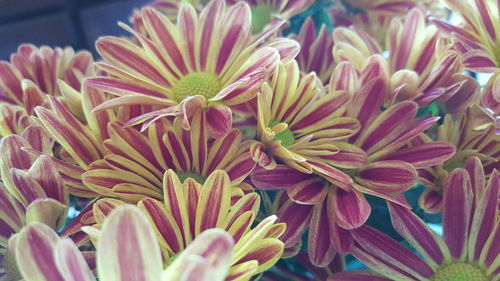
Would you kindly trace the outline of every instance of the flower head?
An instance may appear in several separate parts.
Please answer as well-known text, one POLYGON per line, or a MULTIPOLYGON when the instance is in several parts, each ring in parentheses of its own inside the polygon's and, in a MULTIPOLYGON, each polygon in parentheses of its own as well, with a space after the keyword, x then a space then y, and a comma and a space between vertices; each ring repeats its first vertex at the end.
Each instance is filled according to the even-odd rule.
MULTIPOLYGON (((364 226, 351 232, 355 242, 352 254, 376 272, 392 280, 472 280, 470 281, 495 280, 498 276, 498 263, 499 249, 497 245, 500 237, 499 221, 496 216, 498 209, 498 199, 500 186, 498 174, 495 170, 486 186, 479 159, 475 158, 467 170, 461 169, 455 170, 451 173, 444 192, 443 221, 443 239, 432 230, 410 210, 392 203, 388 203, 392 222, 397 232, 412 246, 419 252, 420 256, 412 252, 396 241, 372 227, 364 226)), ((346 272, 339 275, 333 275, 332 280, 358 280, 360 273, 355 272, 351 273, 346 272)), ((382 278, 372 280, 388 280, 366 272, 362 274, 367 278, 382 278)))
POLYGON ((168 263, 204 231, 211 228, 218 228, 226 230, 233 238, 235 242, 232 265, 226 280, 232 280, 237 277, 245 280, 271 267, 280 258, 283 251, 283 243, 278 239, 285 229, 284 224, 273 224, 277 217, 269 217, 260 222, 255 228, 251 228, 259 208, 261 198, 255 193, 248 193, 233 203, 231 197, 235 191, 226 173, 222 171, 213 171, 202 186, 193 179, 187 179, 183 184, 173 170, 168 170, 165 175, 163 192, 164 196, 163 202, 148 198, 141 200, 138 205, 146 214, 154 227, 167 262, 168 263))
POLYGON ((111 123, 108 128, 110 138, 104 142, 106 153, 102 158, 93 162, 82 176, 83 181, 87 187, 99 194, 106 196, 118 197, 129 202, 136 202, 146 196, 161 200, 163 198, 162 189, 164 175, 167 170, 172 169, 183 182, 187 179, 191 178, 202 184, 213 171, 219 169, 227 172, 234 186, 240 185, 256 165, 248 150, 248 145, 243 142, 241 133, 235 129, 231 130, 226 136, 216 140, 209 138, 207 131, 207 124, 205 112, 200 111, 190 118, 191 130, 185 130, 177 123, 173 124, 166 120, 161 120, 155 123, 149 128, 147 136, 130 127, 124 127, 117 123, 111 123))
POLYGON ((0 61, 0 101, 24 107, 28 114, 33 115, 34 106, 43 105, 46 101, 46 95, 56 96, 62 100, 68 107, 72 109, 72 113, 77 116, 81 116, 81 100, 79 95, 72 95, 65 92, 61 91, 61 87, 69 87, 79 92, 82 80, 92 72, 92 65, 93 61, 90 53, 86 51, 75 52, 72 48, 59 48, 53 49, 46 46, 39 48, 32 45, 25 44, 20 46, 17 53, 12 55, 10 62, 0 61))
POLYGON ((444 3, 461 17, 462 21, 459 26, 452 25, 442 20, 434 20, 435 24, 452 35, 454 39, 453 43, 456 50, 462 54, 465 67, 471 71, 482 72, 497 72, 500 67, 500 19, 498 13, 500 7, 498 1, 486 0, 448 0, 444 3))
MULTIPOLYGON (((456 116, 446 115, 441 125, 433 129, 429 134, 435 135, 437 140, 449 142, 456 147, 456 153, 449 159, 438 165, 419 170, 419 182, 427 187, 420 197, 419 204, 421 208, 430 213, 435 213, 442 210, 443 191, 449 174, 453 169, 466 167, 466 160, 468 157, 475 156, 479 157, 484 168, 484 172, 488 175, 495 169, 499 169, 500 165, 499 159, 500 155, 500 137, 496 131, 497 130, 495 120, 490 118, 487 113, 477 106, 469 107, 463 114, 456 116)), ((421 136, 416 142, 429 142, 430 138, 427 136, 421 136)))
MULTIPOLYGON (((214 229, 205 231, 196 239, 177 257, 175 261, 164 269, 160 249, 152 228, 143 214, 135 207, 126 205, 118 208, 112 212, 106 220, 100 233, 96 256, 98 280, 107 281, 143 280, 148 281, 199 280, 206 280, 223 281, 228 271, 234 243, 231 237, 223 231, 214 229), (203 279, 191 279, 199 277, 203 275, 203 279)), ((62 239, 52 230, 41 224, 31 224, 23 229, 15 241, 15 252, 18 268, 25 281, 63 281, 72 280, 95 281, 96 279, 83 255, 72 241, 66 237, 62 239)))
MULTIPOLYGON (((157 105, 165 108, 139 117, 130 122, 134 123, 149 120, 144 127, 161 117, 182 115, 184 120, 199 108, 206 108, 208 123, 211 135, 218 138, 225 136, 230 130, 232 122, 231 106, 242 104, 254 98, 270 71, 274 69, 280 58, 284 59, 295 56, 298 51, 298 45, 286 39, 274 41, 272 47, 263 47, 259 42, 254 40, 251 33, 251 14, 249 6, 243 2, 227 7, 224 0, 215 0, 208 3, 199 16, 191 5, 186 4, 181 7, 177 24, 173 24, 166 16, 151 8, 143 8, 142 15, 148 37, 135 34, 141 44, 137 45, 128 39, 112 37, 104 37, 98 40, 96 44, 98 50, 105 62, 96 64, 113 77, 98 77, 87 80, 90 85, 105 91, 118 97, 102 104, 96 110, 126 105, 137 104, 157 105)), ((184 128, 189 128, 189 123, 183 123, 184 128)))
POLYGON ((382 54, 382 50, 386 49, 389 53, 387 59, 380 58, 379 63, 381 77, 388 85, 384 107, 402 100, 411 100, 418 103, 423 108, 434 102, 438 102, 444 112, 453 113, 463 112, 479 92, 479 84, 472 78, 462 74, 463 68, 461 55, 450 47, 445 36, 433 25, 427 23, 424 13, 419 8, 413 8, 404 19, 396 18, 391 21, 386 37, 387 46, 381 48, 368 34, 357 28, 337 28, 333 34, 335 44, 333 54, 336 62, 350 61, 359 73, 370 60, 369 57, 375 54, 382 54))
POLYGON ((340 64, 332 76, 327 94, 318 93, 314 85, 314 74, 299 78, 297 66, 293 63, 280 66, 269 86, 265 84, 259 98, 257 143, 251 145, 251 152, 262 168, 257 168, 251 175, 253 183, 260 189, 285 189, 291 200, 282 204, 278 212, 278 221, 287 223, 289 227, 283 237, 287 247, 291 247, 299 241, 301 235, 309 224, 309 254, 314 265, 323 266, 330 262, 336 250, 346 254, 352 244, 346 230, 358 228, 365 223, 371 211, 364 194, 370 194, 406 206, 406 202, 398 195, 413 186, 417 179, 416 167, 428 167, 448 159, 454 152, 453 146, 442 141, 409 148, 404 147, 434 123, 438 119, 430 117, 416 118, 417 105, 409 101, 397 103, 381 111, 385 92, 383 80, 375 74, 381 71, 374 63, 357 79, 356 72, 344 64, 340 64))

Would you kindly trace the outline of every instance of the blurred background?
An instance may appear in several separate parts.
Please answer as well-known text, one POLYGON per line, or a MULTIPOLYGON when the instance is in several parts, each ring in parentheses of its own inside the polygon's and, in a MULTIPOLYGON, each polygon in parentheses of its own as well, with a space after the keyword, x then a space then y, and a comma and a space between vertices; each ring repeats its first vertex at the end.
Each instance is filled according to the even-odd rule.
POLYGON ((141 6, 150 1, 146 0, 0 0, 0 60, 8 60, 11 53, 15 52, 20 44, 29 42, 38 46, 42 45, 57 46, 72 46, 75 50, 88 49, 95 55, 94 41, 101 35, 123 35, 128 33, 117 25, 117 21, 122 21, 127 23, 133 9, 141 6))

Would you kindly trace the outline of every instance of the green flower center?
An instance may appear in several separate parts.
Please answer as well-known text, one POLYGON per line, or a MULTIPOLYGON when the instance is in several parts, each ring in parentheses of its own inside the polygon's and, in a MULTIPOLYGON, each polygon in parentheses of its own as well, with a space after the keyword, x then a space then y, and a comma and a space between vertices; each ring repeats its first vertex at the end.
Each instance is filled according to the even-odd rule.
POLYGON ((437 271, 431 279, 433 281, 488 281, 489 279, 482 270, 478 267, 472 264, 460 262, 456 262, 442 267, 437 270, 437 271))
POLYGON ((269 23, 270 23, 272 14, 272 8, 268 5, 259 5, 251 8, 252 23, 253 33, 256 34, 262 31, 265 26, 269 23))
POLYGON ((197 182, 201 184, 202 184, 205 182, 205 178, 198 174, 198 173, 188 171, 186 172, 177 172, 177 175, 182 183, 183 183, 187 180, 185 179, 191 178, 195 180, 197 182))
POLYGON ((21 280, 22 278, 17 265, 14 254, 9 251, 9 250, 5 249, 4 260, 4 264, 3 264, 7 278, 7 280, 21 280))
MULTIPOLYGON (((285 147, 287 147, 294 144, 295 143, 295 139, 292 131, 288 128, 275 135, 274 140, 280 140, 282 145, 285 147)), ((280 123, 281 122, 276 121, 272 121, 269 127, 273 127, 280 123)))
POLYGON ((204 96, 208 99, 213 97, 219 93, 223 86, 218 77, 212 74, 205 73, 201 72, 202 73, 192 73, 187 75, 182 78, 174 85, 172 89, 175 99, 180 102, 187 97, 195 95, 200 95, 204 96))

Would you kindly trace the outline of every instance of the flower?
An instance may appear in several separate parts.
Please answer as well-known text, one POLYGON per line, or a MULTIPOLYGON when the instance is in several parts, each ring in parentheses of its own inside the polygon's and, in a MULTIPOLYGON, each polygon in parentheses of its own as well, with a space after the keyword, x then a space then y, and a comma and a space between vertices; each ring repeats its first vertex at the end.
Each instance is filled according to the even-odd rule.
MULTIPOLYGON (((164 108, 157 111, 153 111, 131 120, 131 124, 139 123, 149 119, 142 128, 145 128, 160 117, 182 115, 184 120, 200 108, 206 108, 208 124, 212 136, 220 138, 229 133, 232 122, 232 112, 230 107, 244 103, 254 98, 270 71, 274 69, 279 60, 295 56, 298 51, 298 45, 290 40, 278 39, 269 47, 259 46, 262 37, 256 41, 252 39, 250 7, 242 2, 227 8, 223 0, 214 0, 209 3, 198 16, 193 6, 186 4, 181 7, 177 24, 173 24, 166 16, 151 8, 143 8, 142 16, 147 32, 147 37, 134 33, 141 45, 134 44, 130 39, 111 37, 101 37, 95 45, 105 62, 95 64, 112 76, 87 79, 88 84, 118 97, 103 103, 96 110, 134 104, 158 105, 164 108)), ((183 123, 184 128, 189 129, 189 123, 183 123)))
POLYGON ((81 116, 81 99, 79 95, 71 92, 60 90, 68 87, 78 92, 80 89, 82 80, 93 72, 92 66, 93 62, 91 54, 87 51, 80 51, 76 53, 71 47, 53 49, 46 46, 38 48, 33 45, 24 44, 19 47, 18 52, 12 55, 10 62, 0 61, 0 101, 20 106, 24 108, 28 114, 33 115, 35 106, 42 105, 46 102, 46 95, 51 95, 60 98, 62 102, 72 109, 72 113, 76 116, 81 116))
MULTIPOLYGON (((233 240, 226 232, 216 229, 208 230, 201 234, 179 255, 175 261, 164 269, 162 262, 161 252, 152 228, 143 214, 135 207, 127 205, 115 209, 106 220, 101 231, 96 254, 97 266, 97 275, 100 281, 109 281, 142 280, 148 281, 159 280, 169 281, 178 280, 199 280, 201 275, 206 280, 222 281, 227 273, 232 255, 233 240)), ((62 239, 51 229, 41 224, 31 224, 23 229, 15 241, 15 249, 17 264, 24 281, 62 281, 73 280, 92 281, 96 280, 83 255, 72 241, 66 237, 62 239)))
MULTIPOLYGON (((119 115, 127 114, 128 108, 117 113, 112 110, 105 110, 93 113, 93 109, 98 105, 107 100, 106 94, 89 87, 84 83, 81 94, 82 98, 83 120, 77 119, 66 106, 54 97, 48 97, 48 102, 47 107, 38 106, 35 111, 40 121, 39 122, 55 141, 59 144, 60 148, 57 155, 53 159, 63 177, 65 184, 69 187, 72 194, 82 197, 95 197, 96 193, 90 190, 82 183, 82 174, 86 171, 90 169, 90 165, 95 161, 102 159, 106 153, 104 146, 104 140, 109 138, 108 126, 114 122, 118 122, 119 115)), ((33 155, 40 155, 45 154, 41 151, 36 149, 24 149, 33 155)))
POLYGON ((167 170, 172 169, 184 183, 187 178, 191 178, 202 184, 212 172, 218 169, 226 171, 235 187, 246 185, 245 189, 253 189, 242 182, 254 168, 256 164, 248 151, 248 144, 242 141, 242 135, 237 129, 233 129, 222 138, 215 140, 208 138, 206 113, 200 110, 190 118, 191 130, 184 130, 179 123, 173 124, 167 120, 163 119, 151 125, 147 136, 130 127, 124 127, 118 123, 109 123, 108 130, 110 138, 104 142, 106 153, 101 159, 94 161, 82 176, 83 183, 91 190, 102 196, 118 197, 129 202, 137 202, 146 196, 160 200, 163 198, 162 189, 164 175, 167 170))
POLYGON ((464 64, 467 69, 477 72, 497 72, 500 67, 500 40, 499 36, 500 30, 500 22, 498 16, 498 10, 500 7, 497 1, 487 0, 445 0, 446 5, 460 16, 462 20, 460 25, 456 26, 439 19, 434 19, 433 22, 443 30, 452 35, 454 39, 453 43, 456 50, 461 53, 464 64))
MULTIPOLYGON (((382 74, 389 87, 384 105, 387 106, 401 100, 413 100, 423 107, 429 106, 432 102, 438 102, 444 112, 453 114, 463 112, 478 94, 480 88, 478 83, 472 78, 463 74, 463 67, 460 54, 449 47, 446 37, 433 25, 428 24, 422 11, 414 7, 403 20, 395 17, 391 22, 386 36, 387 48, 389 53, 388 58, 380 61, 382 74)), ((369 57, 375 54, 382 54, 383 48, 380 48, 373 38, 361 30, 353 27, 349 28, 342 27, 336 29, 333 34, 335 44, 333 54, 336 62, 349 61, 353 64, 358 72, 362 70, 369 57)))
POLYGON ((278 239, 285 229, 285 224, 274 224, 276 217, 272 216, 262 220, 255 228, 251 228, 259 208, 261 198, 255 193, 248 193, 233 203, 231 198, 234 191, 229 178, 225 172, 218 170, 210 174, 203 185, 190 178, 182 183, 180 179, 171 169, 165 173, 163 190, 164 198, 162 202, 147 197, 137 204, 146 214, 154 227, 167 263, 171 262, 171 260, 205 230, 212 228, 218 228, 226 230, 233 238, 235 242, 233 259, 226 280, 233 280, 237 278, 244 280, 249 280, 251 276, 256 275, 270 268, 281 257, 283 250, 283 243, 278 239))
POLYGON ((290 198, 278 211, 278 221, 287 223, 288 227, 283 237, 286 247, 291 247, 299 241, 302 234, 309 225, 309 255, 313 264, 321 267, 330 262, 336 251, 347 253, 352 244, 346 230, 358 228, 366 222, 372 209, 363 194, 369 194, 409 207, 398 195, 413 186, 417 179, 416 167, 429 167, 448 159, 455 151, 453 146, 444 142, 435 142, 407 149, 406 145, 432 125, 438 119, 430 117, 415 118, 418 105, 409 101, 399 102, 381 111, 385 90, 383 82, 376 74, 381 72, 376 63, 370 64, 360 77, 345 64, 339 65, 331 77, 328 94, 318 93, 314 86, 315 74, 306 75, 300 79, 296 62, 280 66, 269 85, 265 84, 259 97, 257 142, 251 146, 250 151, 263 168, 257 168, 251 175, 252 182, 261 190, 284 189, 290 198), (352 87, 351 83, 361 88, 352 87))
POLYGON ((23 133, 23 137, 19 135, 11 135, 3 138, 0 144, 0 152, 2 156, 0 163, 1 181, 0 184, 0 280, 19 280, 15 266, 14 255, 9 245, 13 236, 20 231, 23 226, 33 222, 42 223, 55 230, 59 230, 65 222, 69 201, 69 197, 60 175, 50 157, 45 155, 34 159, 20 148, 24 147, 36 147, 46 151, 52 147, 51 141, 39 127, 28 126, 23 133))
MULTIPOLYGON (((438 165, 419 170, 419 182, 426 187, 425 191, 421 194, 419 201, 419 206, 428 213, 436 213, 442 210, 443 189, 448 177, 448 173, 459 166, 461 168, 467 165, 466 161, 467 157, 476 156, 480 158, 485 172, 487 176, 495 169, 500 168, 500 161, 498 160, 500 156, 500 135, 496 132, 497 128, 494 120, 479 107, 474 106, 467 109, 464 113, 457 116, 446 115, 441 125, 429 132, 430 135, 435 135, 437 140, 449 142, 456 147, 456 153, 449 159, 438 165)), ((429 137, 423 136, 415 141, 418 142, 427 142, 431 141, 429 137)))
MULTIPOLYGON (((430 229, 427 225, 410 210, 392 203, 388 203, 392 222, 396 230, 420 255, 414 253, 390 237, 371 227, 365 226, 351 232, 355 242, 352 254, 370 268, 386 278, 374 279, 375 280, 427 280, 458 281, 495 280, 499 275, 498 260, 499 252, 498 243, 500 236, 499 221, 496 217, 500 185, 497 170, 493 172, 486 187, 483 171, 479 159, 473 157, 472 163, 468 169, 456 169, 451 173, 444 192, 443 221, 443 239, 430 229)), ((334 274, 331 280, 360 280, 359 273, 344 272, 340 276, 334 274)), ((371 280, 371 276, 378 276, 367 273, 363 273, 364 278, 371 280)))
POLYGON ((300 69, 304 73, 315 72, 322 83, 327 83, 333 71, 335 65, 333 60, 333 56, 331 51, 333 47, 333 43, 331 35, 327 30, 326 26, 322 25, 319 31, 317 32, 313 19, 309 16, 303 24, 298 35, 293 34, 288 37, 296 41, 301 45, 301 49, 296 58, 300 69))

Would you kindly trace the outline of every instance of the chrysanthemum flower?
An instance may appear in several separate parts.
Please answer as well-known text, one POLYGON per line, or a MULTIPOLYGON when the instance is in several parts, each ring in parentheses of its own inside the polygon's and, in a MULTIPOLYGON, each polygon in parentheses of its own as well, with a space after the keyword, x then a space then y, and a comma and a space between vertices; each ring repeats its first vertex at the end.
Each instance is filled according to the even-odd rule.
MULTIPOLYGON (((223 0, 215 0, 208 3, 199 16, 192 5, 186 4, 181 7, 177 24, 173 24, 167 17, 155 9, 149 8, 142 9, 142 16, 148 36, 135 34, 140 43, 139 47, 129 39, 113 37, 103 37, 97 41, 96 46, 105 62, 96 64, 103 70, 109 73, 111 77, 100 77, 89 79, 88 84, 119 97, 102 104, 98 109, 105 109, 124 105, 139 104, 157 105, 165 108, 139 117, 130 122, 134 123, 151 119, 145 126, 164 116, 182 115, 184 120, 200 108, 205 108, 211 135, 218 138, 225 136, 230 130, 232 122, 232 114, 230 106, 238 105, 248 101, 255 97, 268 73, 274 69, 279 60, 294 57, 298 51, 298 44, 287 39, 278 39, 269 47, 260 47, 261 38, 256 41, 252 39, 251 28, 251 14, 249 6, 242 2, 227 8, 223 0)), ((189 128, 189 124, 184 124, 184 128, 189 128)))
POLYGON ((459 15, 462 20, 460 26, 454 26, 442 20, 433 20, 437 25, 445 31, 454 37, 454 48, 462 54, 462 58, 467 69, 477 72, 495 72, 499 71, 500 65, 500 24, 499 11, 500 5, 497 1, 491 0, 445 0, 446 5, 459 15))
POLYGON ((396 230, 420 255, 414 253, 390 237, 373 228, 366 226, 352 231, 355 242, 352 254, 380 275, 355 272, 351 273, 347 272, 337 275, 333 275, 332 280, 348 281, 353 280, 408 280, 470 281, 497 280, 500 275, 499 263, 500 249, 497 244, 500 239, 500 229, 497 215, 500 184, 497 171, 493 172, 486 187, 483 171, 479 161, 475 161, 468 170, 458 169, 451 173, 444 192, 443 223, 443 239, 438 235, 410 210, 388 202, 392 222, 396 230))
POLYGON ((46 103, 46 95, 56 96, 71 109, 73 114, 77 116, 81 116, 81 100, 79 95, 67 95, 61 91, 61 87, 70 87, 79 92, 82 80, 92 72, 92 66, 93 60, 91 54, 87 51, 79 51, 76 54, 72 48, 57 48, 53 49, 45 46, 40 48, 30 45, 25 44, 20 46, 17 53, 12 54, 10 62, 0 61, 0 101, 21 106, 26 109, 28 114, 33 115, 34 107, 46 103))
MULTIPOLYGON (((487 114, 478 107, 471 107, 464 113, 459 116, 446 115, 442 124, 437 129, 437 133, 430 132, 435 135, 437 140, 452 143, 456 148, 456 153, 449 159, 438 165, 419 170, 419 182, 426 186, 426 190, 422 194, 419 200, 419 204, 421 208, 430 213, 436 213, 442 210, 442 203, 444 186, 447 180, 449 172, 458 167, 462 167, 466 166, 466 158, 473 156, 477 156, 481 161, 488 176, 494 169, 500 169, 500 135, 497 134, 495 120, 489 119, 487 114)), ((429 137, 422 136, 417 142, 427 142, 431 141, 429 137)))
POLYGON ((305 73, 315 72, 318 77, 323 83, 327 83, 332 73, 335 66, 332 53, 333 43, 331 35, 327 30, 325 25, 322 25, 319 31, 317 32, 313 19, 309 16, 302 26, 299 34, 290 35, 290 38, 296 40, 301 45, 301 49, 296 59, 298 63, 300 70, 305 73))
POLYGON ((347 76, 348 72, 335 71, 330 83, 330 92, 325 95, 318 95, 314 87, 314 74, 299 79, 299 73, 295 63, 280 66, 269 86, 265 84, 259 98, 258 142, 252 145, 251 152, 262 167, 252 173, 251 178, 256 187, 264 189, 285 189, 291 200, 283 204, 278 212, 278 221, 286 222, 289 227, 283 237, 287 247, 294 245, 310 223, 308 253, 316 266, 323 266, 330 262, 336 250, 344 253, 348 251, 352 243, 349 239, 346 230, 357 228, 365 223, 370 213, 370 207, 363 193, 373 195, 407 206, 397 195, 412 187, 417 179, 416 167, 429 167, 448 159, 454 152, 454 146, 443 142, 435 142, 407 149, 405 145, 431 126, 437 118, 416 118, 417 104, 408 101, 395 104, 381 112, 385 91, 383 81, 378 78, 368 79, 378 71, 375 66, 365 73, 358 84, 355 76, 347 76), (349 83, 363 86, 350 92, 335 90, 349 87, 349 83))
POLYGON ((243 181, 253 169, 256 164, 248 151, 248 145, 242 141, 242 135, 238 130, 232 129, 225 137, 215 140, 208 138, 206 115, 204 111, 199 111, 190 118, 191 130, 183 130, 179 123, 172 124, 166 119, 159 120, 150 127, 146 136, 135 129, 130 127, 124 127, 117 123, 111 123, 108 128, 110 139, 103 142, 107 152, 101 159, 92 163, 88 171, 83 174, 83 181, 87 187, 103 196, 117 197, 130 202, 137 202, 146 196, 160 200, 163 198, 162 189, 164 175, 167 170, 173 169, 183 182, 188 178, 193 178, 199 183, 203 183, 212 172, 219 169, 227 172, 234 186, 245 185, 243 181))
MULTIPOLYGON (((48 104, 44 107, 37 107, 35 110, 41 124, 50 135, 60 146, 57 157, 53 159, 62 175, 66 185, 70 188, 70 192, 75 195, 83 197, 93 197, 97 194, 89 189, 81 182, 82 174, 90 168, 91 163, 102 159, 106 153, 104 146, 104 140, 109 138, 108 125, 117 121, 118 117, 116 113, 111 110, 105 110, 93 113, 93 109, 98 105, 107 100, 107 97, 101 92, 89 87, 84 84, 82 87, 81 97, 82 95, 83 120, 77 119, 66 106, 54 97, 48 97, 48 104)), ((44 153, 39 150, 35 149, 24 149, 33 155, 39 155, 44 153)))
POLYGON ((283 250, 283 243, 278 239, 285 229, 285 224, 274 224, 277 217, 273 216, 265 219, 252 229, 251 227, 256 217, 260 203, 260 197, 255 193, 246 194, 237 201, 232 204, 233 187, 227 174, 221 170, 211 173, 203 185, 190 178, 182 183, 178 176, 170 169, 165 175, 164 181, 163 202, 148 198, 141 200, 138 205, 146 213, 154 228, 160 242, 160 246, 168 264, 180 252, 190 245, 192 240, 199 236, 203 231, 212 228, 218 228, 226 230, 234 238, 235 244, 231 268, 225 280, 249 280, 252 276, 270 268, 281 257, 283 250))
MULTIPOLYGON (((122 206, 113 211, 106 220, 101 231, 97 249, 97 276, 100 281, 134 281, 139 280, 150 281, 205 280, 222 281, 227 274, 232 256, 233 239, 224 231, 215 229, 207 230, 201 234, 177 257, 175 261, 164 269, 160 248, 157 242, 152 228, 147 219, 135 206, 122 206)), ((70 280, 89 281, 96 280, 83 255, 72 241, 66 238, 61 239, 53 230, 41 224, 31 224, 22 230, 15 241, 14 245, 19 272, 26 281, 66 281, 70 280)))
POLYGON ((24 138, 18 135, 11 135, 3 138, 0 144, 0 152, 2 156, 0 162, 1 178, 4 183, 0 182, 0 280, 16 280, 15 263, 13 253, 9 249, 10 238, 28 223, 37 222, 43 223, 56 230, 60 229, 65 221, 69 200, 68 194, 54 163, 49 156, 42 156, 34 160, 27 153, 21 150, 22 147, 43 147, 51 149, 52 145, 50 139, 46 137, 39 128, 30 126, 23 133, 24 138))
MULTIPOLYGON (((403 20, 398 18, 393 19, 389 27, 386 39, 389 54, 387 59, 381 60, 382 71, 386 73, 386 81, 390 86, 386 99, 385 106, 401 100, 413 100, 421 106, 427 106, 434 102, 442 103, 443 110, 450 113, 462 112, 472 100, 479 90, 479 84, 472 78, 462 74, 463 70, 460 54, 449 47, 445 39, 435 26, 428 24, 422 11, 414 7, 403 20)), ((334 32, 334 40, 335 44, 333 54, 336 62, 350 61, 359 72, 372 54, 381 54, 383 49, 367 34, 357 28, 337 28, 334 32)))

